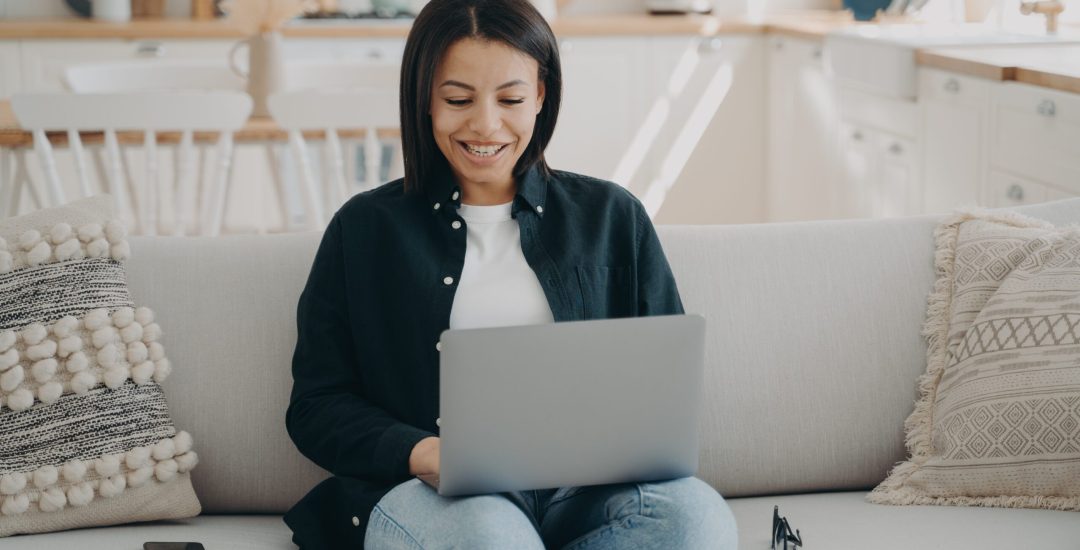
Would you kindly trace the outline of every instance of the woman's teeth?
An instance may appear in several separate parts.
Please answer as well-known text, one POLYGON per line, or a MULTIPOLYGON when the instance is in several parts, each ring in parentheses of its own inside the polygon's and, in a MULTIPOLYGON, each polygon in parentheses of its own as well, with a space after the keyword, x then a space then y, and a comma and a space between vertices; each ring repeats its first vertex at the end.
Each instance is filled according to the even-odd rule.
POLYGON ((478 156, 491 156, 498 153, 505 145, 475 146, 466 143, 465 146, 469 152, 478 156))

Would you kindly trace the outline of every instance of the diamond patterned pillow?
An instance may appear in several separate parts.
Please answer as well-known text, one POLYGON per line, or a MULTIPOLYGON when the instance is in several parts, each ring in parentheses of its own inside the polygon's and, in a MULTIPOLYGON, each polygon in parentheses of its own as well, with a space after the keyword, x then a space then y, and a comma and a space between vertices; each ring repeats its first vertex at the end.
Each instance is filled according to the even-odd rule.
POLYGON ((927 504, 1041 508, 1080 511, 1080 225, 1061 228, 1015 214, 974 211, 957 214, 936 228, 936 282, 923 332, 929 343, 927 372, 919 379, 920 398, 906 424, 910 460, 900 463, 868 497, 871 502, 886 504, 927 504))
POLYGON ((0 537, 83 527, 196 516, 201 510, 188 473, 197 463, 190 435, 174 428, 160 384, 172 370, 160 342, 161 330, 149 308, 135 306, 128 293, 122 262, 130 255, 123 225, 113 219, 108 198, 97 197, 0 221, 0 537))

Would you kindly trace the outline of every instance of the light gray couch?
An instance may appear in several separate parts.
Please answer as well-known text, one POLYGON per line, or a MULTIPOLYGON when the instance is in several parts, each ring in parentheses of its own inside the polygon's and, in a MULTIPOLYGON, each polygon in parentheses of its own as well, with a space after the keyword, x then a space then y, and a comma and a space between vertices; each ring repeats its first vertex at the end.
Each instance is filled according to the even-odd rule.
MULTIPOLYGON (((808 550, 970 549, 989 550, 1080 548, 1080 513, 1035 510, 941 507, 891 507, 865 503, 864 496, 905 454, 902 426, 916 399, 916 378, 925 368, 925 344, 919 333, 933 279, 932 232, 938 216, 903 219, 733 226, 663 226, 658 229, 688 312, 704 313, 708 323, 705 402, 699 475, 726 495, 739 523, 741 549, 767 549, 774 503, 802 533, 808 550)), ((128 272, 134 302, 152 307, 165 332, 163 342, 176 370, 164 386, 176 424, 192 433, 201 462, 192 474, 205 514, 193 519, 0 539, 0 549, 138 549, 147 540, 200 541, 210 550, 295 548, 280 515, 327 474, 298 454, 287 436, 283 421, 291 387, 290 362, 295 336, 295 306, 319 240, 317 233, 217 238, 134 238, 128 272)), ((1080 221, 1080 198, 1018 210, 1057 223, 1080 221)))

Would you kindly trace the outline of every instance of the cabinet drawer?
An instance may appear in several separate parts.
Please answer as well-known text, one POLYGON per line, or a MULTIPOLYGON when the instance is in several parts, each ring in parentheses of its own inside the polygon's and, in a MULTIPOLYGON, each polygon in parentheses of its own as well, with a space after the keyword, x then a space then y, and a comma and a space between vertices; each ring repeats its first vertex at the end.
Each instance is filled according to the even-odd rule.
POLYGON ((842 119, 868 126, 894 134, 910 138, 916 138, 918 134, 918 111, 916 102, 888 98, 845 87, 838 88, 840 114, 842 119))
POLYGON ((64 91, 63 74, 67 67, 80 64, 137 59, 186 59, 219 60, 223 65, 233 41, 223 40, 101 40, 75 40, 23 41, 22 46, 22 72, 23 80, 22 91, 64 91))
POLYGON ((987 176, 987 193, 986 202, 992 207, 1006 207, 1045 202, 1050 199, 1049 189, 1046 185, 1017 176, 991 169, 987 176))
POLYGON ((1067 93, 1017 83, 1004 83, 995 91, 992 109, 994 124, 991 134, 990 159, 993 167, 1038 180, 1066 190, 1080 192, 1080 95, 1067 93))
POLYGON ((986 104, 989 99, 990 82, 985 80, 934 69, 924 68, 919 70, 919 89, 918 96, 920 101, 929 100, 935 100, 978 108, 986 104))
POLYGON ((773 54, 781 54, 799 66, 810 65, 823 70, 823 51, 824 47, 820 42, 780 35, 771 35, 769 39, 769 47, 773 54))

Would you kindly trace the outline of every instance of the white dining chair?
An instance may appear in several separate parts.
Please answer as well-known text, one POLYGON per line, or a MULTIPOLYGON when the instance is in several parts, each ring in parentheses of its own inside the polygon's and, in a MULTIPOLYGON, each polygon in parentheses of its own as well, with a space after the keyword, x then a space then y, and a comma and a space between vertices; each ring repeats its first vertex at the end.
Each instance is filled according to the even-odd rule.
MULTIPOLYGON (((270 96, 268 106, 272 117, 279 126, 288 131, 290 151, 298 169, 306 224, 311 228, 322 228, 326 222, 327 215, 349 198, 354 191, 340 132, 349 129, 364 129, 364 182, 372 187, 380 180, 382 164, 382 140, 379 135, 379 129, 398 129, 400 124, 398 113, 398 91, 399 65, 393 64, 328 63, 295 63, 286 67, 287 89, 270 96), (303 134, 305 130, 322 130, 325 136, 323 143, 322 184, 318 184, 312 160, 303 134)), ((400 140, 396 139, 389 172, 390 179, 402 174, 400 159, 400 140)))
MULTIPOLYGON (((138 232, 152 235, 158 232, 159 190, 158 132, 180 132, 179 143, 173 190, 175 233, 182 234, 191 221, 191 213, 195 210, 196 166, 194 135, 196 131, 218 132, 214 177, 203 190, 198 218, 200 231, 207 236, 220 234, 233 154, 233 133, 244 126, 252 109, 252 99, 245 93, 233 91, 186 92, 98 93, 77 94, 65 93, 26 93, 13 95, 11 101, 13 113, 20 126, 32 133, 34 150, 41 166, 46 206, 62 204, 66 200, 64 186, 58 172, 53 147, 46 132, 64 131, 73 156, 80 194, 87 196, 94 193, 86 164, 86 155, 81 134, 89 132, 103 132, 106 157, 103 182, 105 189, 112 194, 118 215, 124 215, 130 202, 138 232), (118 136, 119 132, 141 132, 145 160, 145 176, 136 182, 125 177, 124 161, 118 136)), ((24 177, 22 184, 35 185, 24 177)))

